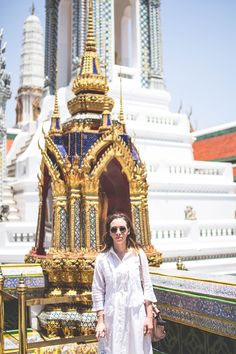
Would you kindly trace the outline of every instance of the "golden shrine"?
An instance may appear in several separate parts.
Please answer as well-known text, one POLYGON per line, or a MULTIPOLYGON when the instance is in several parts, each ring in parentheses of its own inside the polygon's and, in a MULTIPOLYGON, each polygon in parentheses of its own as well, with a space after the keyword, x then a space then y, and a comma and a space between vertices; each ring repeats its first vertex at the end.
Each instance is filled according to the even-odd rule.
POLYGON ((26 257, 26 263, 40 263, 47 279, 47 296, 57 299, 56 305, 47 305, 39 317, 40 325, 45 331, 48 337, 58 336, 63 332, 63 336, 72 336, 79 332, 80 336, 93 334, 96 323, 96 316, 91 311, 91 288, 95 258, 103 241, 102 236, 105 229, 105 221, 108 215, 117 211, 126 213, 132 219, 137 237, 137 241, 141 243, 148 257, 150 265, 159 266, 162 261, 161 254, 155 250, 151 243, 151 234, 149 224, 147 195, 148 189, 145 166, 141 159, 130 137, 126 132, 124 116, 121 104, 119 121, 112 119, 113 99, 108 96, 109 89, 106 77, 102 72, 96 50, 93 27, 92 5, 90 0, 89 5, 87 40, 79 72, 73 83, 74 98, 68 102, 68 108, 72 117, 62 125, 60 120, 57 93, 55 95, 54 109, 51 120, 51 126, 48 133, 43 132, 45 140, 45 148, 40 147, 42 155, 41 172, 39 179, 39 194, 40 198, 36 242, 35 246, 26 257), (50 211, 52 216, 52 235, 50 248, 45 250, 46 218, 50 211), (66 315, 74 313, 72 321, 63 321, 66 315), (70 305, 64 300, 70 298, 70 305), (60 303, 59 298, 65 299, 60 303))

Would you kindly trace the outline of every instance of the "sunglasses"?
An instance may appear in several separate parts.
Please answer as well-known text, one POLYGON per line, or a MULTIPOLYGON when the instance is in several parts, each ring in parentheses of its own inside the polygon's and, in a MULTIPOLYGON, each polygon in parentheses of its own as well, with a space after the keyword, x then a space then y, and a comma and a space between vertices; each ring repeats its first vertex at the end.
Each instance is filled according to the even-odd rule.
POLYGON ((119 226, 121 227, 112 227, 110 230, 111 233, 117 233, 118 229, 119 229, 121 233, 125 233, 127 230, 128 229, 124 226, 119 226))

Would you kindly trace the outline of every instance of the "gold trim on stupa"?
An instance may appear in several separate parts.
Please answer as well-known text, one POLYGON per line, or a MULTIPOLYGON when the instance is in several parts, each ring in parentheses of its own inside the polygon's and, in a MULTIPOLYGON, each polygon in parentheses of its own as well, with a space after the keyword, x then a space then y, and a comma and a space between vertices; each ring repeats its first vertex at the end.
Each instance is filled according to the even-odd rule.
POLYGON ((55 93, 54 109, 53 112, 51 119, 51 124, 49 132, 49 135, 50 137, 55 136, 61 136, 62 134, 62 128, 60 118, 59 108, 58 104, 58 100, 57 91, 55 93))
MULTIPOLYGON (((96 48, 93 25, 93 17, 92 2, 93 1, 89 0, 88 27, 87 37, 86 42, 85 51, 82 57, 81 63, 81 67, 79 72, 73 83, 72 90, 76 96, 76 97, 68 102, 68 108, 72 116, 78 113, 93 112, 101 114, 104 110, 104 98, 105 94, 109 89, 105 76, 102 73, 96 48)), ((113 98, 107 97, 107 102, 109 106, 109 111, 111 111, 114 105, 113 98)))
POLYGON ((51 137, 56 136, 62 136, 62 127, 60 117, 58 101, 57 89, 57 85, 58 73, 56 69, 56 88, 54 102, 54 108, 53 113, 51 119, 51 124, 49 132, 49 136, 51 137))

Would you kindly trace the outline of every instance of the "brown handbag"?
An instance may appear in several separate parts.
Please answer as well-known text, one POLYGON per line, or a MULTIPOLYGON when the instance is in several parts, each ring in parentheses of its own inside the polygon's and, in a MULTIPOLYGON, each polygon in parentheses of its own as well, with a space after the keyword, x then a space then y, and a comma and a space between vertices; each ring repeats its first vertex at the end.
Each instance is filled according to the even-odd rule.
MULTIPOLYGON (((152 303, 153 315, 153 328, 151 337, 152 343, 157 342, 165 338, 166 336, 166 331, 165 327, 166 321, 162 320, 160 313, 160 311, 154 303, 152 303)), ((143 281, 143 273, 141 259, 140 255, 139 253, 140 269, 140 271, 141 285, 144 292, 143 281)))
POLYGON ((166 336, 166 331, 165 327, 166 321, 162 320, 160 313, 160 311, 155 304, 152 304, 153 310, 153 323, 152 338, 152 342, 157 342, 165 338, 166 336))

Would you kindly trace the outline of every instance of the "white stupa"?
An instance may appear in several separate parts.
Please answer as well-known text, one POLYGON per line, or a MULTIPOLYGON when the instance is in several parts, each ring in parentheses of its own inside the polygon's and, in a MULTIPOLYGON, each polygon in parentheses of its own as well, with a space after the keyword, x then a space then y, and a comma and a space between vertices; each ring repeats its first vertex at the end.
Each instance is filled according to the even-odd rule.
POLYGON ((17 96, 16 115, 16 125, 19 129, 23 127, 28 130, 31 124, 37 120, 40 110, 44 78, 44 64, 43 41, 43 33, 39 18, 35 14, 34 5, 32 8, 32 14, 25 19, 23 30, 23 36, 21 56, 20 75, 20 85, 17 96))
MULTIPOLYGON (((18 128, 18 133, 15 139, 11 150, 6 159, 8 180, 4 183, 4 203, 10 206, 10 212, 8 216, 8 221, 4 223, 2 233, 1 242, 0 261, 7 262, 23 261, 25 255, 34 242, 36 224, 35 223, 34 208, 31 213, 31 200, 35 208, 38 201, 38 197, 34 198, 38 187, 28 178, 20 178, 23 168, 20 162, 22 155, 30 143, 37 128, 37 120, 40 113, 43 89, 44 73, 43 33, 39 18, 35 14, 34 6, 33 5, 31 15, 25 20, 23 28, 23 35, 21 55, 20 76, 20 84, 16 99, 16 128, 18 128)), ((35 180, 37 168, 32 163, 33 158, 29 166, 35 174, 33 179, 35 180)), ((14 128, 14 135, 17 131, 14 128)), ((32 157, 34 153, 32 150, 32 157)))

